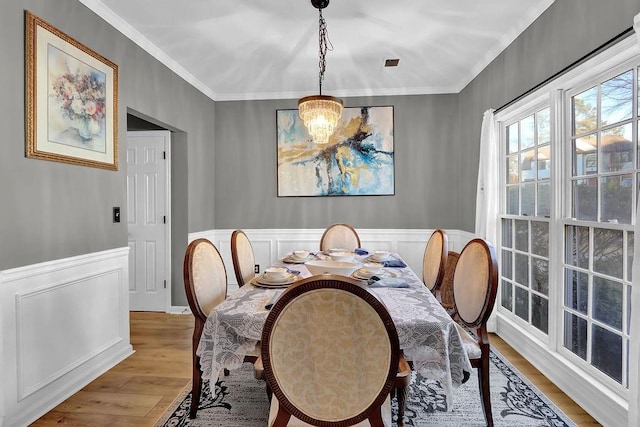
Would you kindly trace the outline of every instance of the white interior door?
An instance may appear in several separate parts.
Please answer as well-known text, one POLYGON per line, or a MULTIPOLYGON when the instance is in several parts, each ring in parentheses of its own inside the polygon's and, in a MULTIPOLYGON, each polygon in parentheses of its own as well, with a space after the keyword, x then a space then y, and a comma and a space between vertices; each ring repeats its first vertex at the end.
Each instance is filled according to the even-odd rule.
POLYGON ((167 215, 169 210, 169 165, 170 131, 132 131, 128 134, 127 159, 127 208, 129 259, 130 310, 141 311, 167 311, 170 304, 170 267, 169 258, 170 243, 168 237, 170 235, 167 215))

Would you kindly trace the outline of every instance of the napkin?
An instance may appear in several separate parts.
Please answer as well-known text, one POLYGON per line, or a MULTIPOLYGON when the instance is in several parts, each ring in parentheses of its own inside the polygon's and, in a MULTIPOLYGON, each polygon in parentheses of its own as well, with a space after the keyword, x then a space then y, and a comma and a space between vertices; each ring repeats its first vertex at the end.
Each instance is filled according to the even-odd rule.
POLYGON ((409 284, 403 279, 390 277, 386 278, 380 278, 376 276, 372 276, 368 281, 369 287, 379 287, 402 288, 408 288, 409 284))
POLYGON ((368 255, 369 253, 366 249, 360 248, 355 248, 354 252, 355 252, 356 255, 368 255))
POLYGON ((396 259, 391 259, 393 260, 383 261, 382 263, 384 267, 392 267, 403 268, 407 266, 402 260, 396 259))

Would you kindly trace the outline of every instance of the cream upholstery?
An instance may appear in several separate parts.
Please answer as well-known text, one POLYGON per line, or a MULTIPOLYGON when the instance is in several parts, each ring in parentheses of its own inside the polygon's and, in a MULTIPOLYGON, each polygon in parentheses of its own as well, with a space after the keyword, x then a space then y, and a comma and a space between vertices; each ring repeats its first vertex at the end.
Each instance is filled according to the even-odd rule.
POLYGON ((226 296, 227 284, 226 271, 221 257, 216 248, 209 242, 200 242, 195 248, 191 265, 192 279, 197 303, 203 314, 208 315, 214 307, 224 300, 226 296))
POLYGON ((398 367, 399 349, 395 327, 387 311, 376 297, 353 280, 343 276, 313 276, 301 281, 284 292, 269 314, 262 335, 262 360, 267 380, 273 391, 271 425, 280 404, 292 415, 288 425, 310 425, 298 421, 313 422, 315 426, 320 422, 335 422, 366 417, 371 412, 390 414, 390 406, 381 411, 381 407, 389 404, 389 394, 394 383, 398 367))
POLYGON ((488 427, 493 427, 493 423, 490 392, 489 362, 490 344, 487 332, 486 323, 494 306, 497 292, 498 280, 498 270, 495 251, 492 245, 484 240, 477 238, 467 243, 459 255, 453 276, 453 288, 454 304, 457 311, 457 319, 463 326, 457 324, 457 328, 472 366, 478 370, 479 389, 486 423, 488 427), (463 327, 474 329, 475 337, 470 335, 463 327))
POLYGON ((440 304, 451 314, 455 314, 455 303, 453 293, 453 282, 454 272, 456 268, 458 259, 460 254, 454 251, 448 251, 444 277, 438 293, 440 304))
MULTIPOLYGON (((386 427, 392 427, 392 411, 390 401, 390 397, 387 397, 382 407, 382 415, 383 425, 386 427)), ((271 402, 268 424, 269 427, 273 426, 279 407, 279 402, 277 399, 273 398, 271 402)), ((313 426, 292 416, 287 424, 288 427, 306 427, 313 426)), ((356 427, 370 427, 371 425, 368 419, 354 425, 356 427)))
POLYGON ((423 281, 428 288, 433 292, 437 290, 441 284, 443 279, 448 249, 448 239, 444 231, 438 229, 433 232, 426 246, 423 258, 423 281))
POLYGON ((476 339, 467 332, 460 324, 456 323, 457 328, 463 344, 465 351, 470 359, 477 359, 481 358, 482 354, 481 349, 476 339))
POLYGON ((183 266, 183 274, 185 291, 189 305, 195 319, 192 340, 192 401, 189 414, 190 418, 195 418, 200 400, 202 380, 202 373, 200 369, 200 359, 196 352, 207 317, 213 308, 226 298, 227 282, 226 270, 222 259, 216 247, 208 239, 196 239, 190 243, 186 249, 183 266))
POLYGON ((489 279, 490 267, 490 261, 486 250, 484 246, 478 243, 473 243, 465 247, 465 252, 459 257, 455 272, 453 285, 454 289, 455 302, 458 314, 465 322, 475 326, 483 315, 488 294, 488 289, 491 284, 489 279))
POLYGON ((320 242, 320 250, 325 251, 332 248, 341 248, 352 251, 360 247, 361 243, 357 232, 350 226, 346 224, 335 224, 328 227, 324 232, 320 242))
POLYGON ((254 270, 255 262, 254 254, 252 246, 248 238, 244 232, 240 230, 236 230, 232 233, 231 240, 231 248, 234 270, 238 286, 242 286, 254 278, 255 274, 254 270))

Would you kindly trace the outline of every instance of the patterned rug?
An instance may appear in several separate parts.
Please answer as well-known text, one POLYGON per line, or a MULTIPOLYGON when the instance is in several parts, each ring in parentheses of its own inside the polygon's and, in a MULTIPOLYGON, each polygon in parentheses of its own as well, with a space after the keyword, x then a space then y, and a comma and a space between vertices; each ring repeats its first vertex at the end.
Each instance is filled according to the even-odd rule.
MULTIPOLYGON (((264 382, 253 379, 252 364, 245 363, 241 369, 233 371, 216 384, 216 399, 211 398, 209 383, 205 382, 197 418, 191 421, 188 416, 191 398, 189 385, 157 422, 156 427, 193 426, 248 427, 267 426, 268 404, 264 382)), ((495 426, 516 426, 531 427, 549 426, 558 427, 576 425, 496 351, 491 352, 491 398, 495 426)), ((405 426, 425 427, 430 426, 485 426, 475 369, 470 379, 455 392, 453 407, 448 412, 445 397, 438 383, 413 372, 411 387, 407 399, 407 407, 405 415, 405 426)), ((395 426, 397 408, 395 399, 391 401, 395 426)))

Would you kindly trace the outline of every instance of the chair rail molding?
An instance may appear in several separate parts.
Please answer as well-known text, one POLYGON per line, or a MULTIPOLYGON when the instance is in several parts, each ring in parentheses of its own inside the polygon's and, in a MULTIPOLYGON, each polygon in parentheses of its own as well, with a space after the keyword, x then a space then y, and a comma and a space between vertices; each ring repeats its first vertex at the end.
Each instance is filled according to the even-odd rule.
MULTIPOLYGON (((255 261, 260 267, 260 271, 277 261, 293 250, 300 249, 319 250, 320 240, 325 229, 243 229, 251 241, 255 257, 255 261)), ((427 241, 435 229, 356 229, 361 241, 361 246, 369 251, 382 250, 391 251, 399 253, 411 268, 421 277, 422 271, 422 260, 427 241)), ((187 236, 189 242, 198 238, 206 238, 215 244, 222 256, 227 273, 230 292, 237 287, 231 258, 230 239, 233 230, 217 229, 191 233, 187 236)), ((468 241, 474 238, 475 234, 455 229, 446 231, 449 241, 449 250, 460 251, 468 241)))
POLYGON ((129 293, 128 274, 129 248, 125 247, 0 271, 0 396, 5 395, 0 402, 0 425, 28 425, 134 352, 129 340, 129 293))

